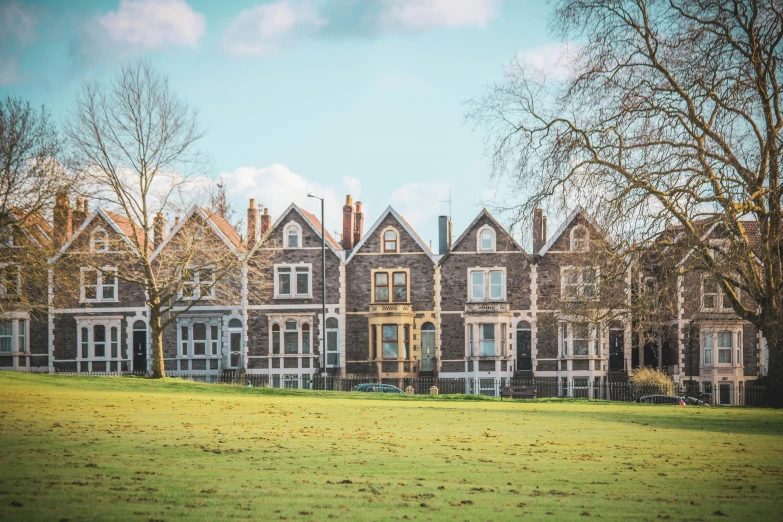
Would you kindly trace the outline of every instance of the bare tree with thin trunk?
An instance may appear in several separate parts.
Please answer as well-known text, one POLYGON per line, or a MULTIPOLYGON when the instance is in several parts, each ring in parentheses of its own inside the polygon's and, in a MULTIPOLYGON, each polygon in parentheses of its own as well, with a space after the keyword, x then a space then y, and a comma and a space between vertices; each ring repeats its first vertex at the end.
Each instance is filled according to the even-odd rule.
POLYGON ((692 251, 690 268, 708 272, 723 290, 737 315, 763 331, 769 346, 768 390, 775 405, 783 406, 783 213, 781 209, 782 102, 783 5, 776 0, 558 0, 553 11, 552 27, 571 48, 564 58, 569 72, 536 70, 522 60, 514 60, 503 79, 470 107, 467 119, 484 128, 496 178, 511 181, 519 198, 512 210, 525 215, 543 200, 559 206, 580 204, 611 233, 619 248, 632 258, 633 253, 671 245, 673 229, 679 243, 692 251), (716 224, 731 238, 730 248, 719 256, 704 232, 716 224), (750 238, 748 220, 758 227, 758 242, 750 238))
MULTIPOLYGON (((164 248, 157 248, 164 237, 155 237, 155 217, 168 213, 183 215, 198 201, 199 171, 205 159, 196 146, 204 133, 198 122, 197 112, 175 95, 165 76, 141 60, 124 66, 109 86, 96 82, 86 83, 78 97, 65 134, 74 153, 74 168, 94 184, 95 196, 127 221, 126 262, 120 263, 116 278, 141 285, 145 289, 152 340, 153 377, 164 377, 163 331, 179 315, 199 303, 198 297, 213 293, 219 288, 230 294, 222 297, 227 301, 238 301, 242 286, 241 275, 246 248, 239 241, 227 248, 224 237, 211 231, 208 213, 191 212, 191 218, 175 227, 164 248)), ((104 265, 99 255, 91 262, 98 271, 104 265)))

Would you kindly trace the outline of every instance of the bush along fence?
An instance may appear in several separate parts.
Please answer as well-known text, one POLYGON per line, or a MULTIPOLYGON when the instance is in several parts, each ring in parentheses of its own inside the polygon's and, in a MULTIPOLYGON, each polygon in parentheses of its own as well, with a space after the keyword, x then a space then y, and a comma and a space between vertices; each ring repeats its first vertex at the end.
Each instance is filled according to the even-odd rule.
MULTIPOLYGON (((635 402, 646 396, 671 394, 671 387, 650 385, 644 386, 635 385, 629 381, 591 380, 587 378, 576 378, 569 380, 518 378, 450 378, 428 377, 381 379, 371 375, 358 375, 343 377, 291 374, 287 375, 249 374, 233 370, 217 372, 171 372, 167 376, 195 382, 238 386, 327 391, 352 391, 358 384, 371 383, 390 384, 404 392, 418 395, 443 394, 457 394, 480 395, 499 397, 505 387, 535 389, 537 398, 576 398, 630 402, 635 402)), ((674 395, 695 398, 712 405, 731 405, 760 406, 764 404, 764 385, 760 382, 751 381, 737 387, 730 383, 719 383, 715 386, 700 386, 695 382, 677 386, 674 395)), ((148 372, 101 372, 83 373, 57 371, 59 375, 126 376, 148 377, 148 372)), ((36 373, 47 373, 46 368, 40 368, 36 373)))

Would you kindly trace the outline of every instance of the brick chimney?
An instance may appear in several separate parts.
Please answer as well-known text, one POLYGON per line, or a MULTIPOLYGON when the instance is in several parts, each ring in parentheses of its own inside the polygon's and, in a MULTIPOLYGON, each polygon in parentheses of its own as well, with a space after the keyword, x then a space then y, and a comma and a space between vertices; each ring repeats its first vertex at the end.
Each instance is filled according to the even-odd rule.
POLYGON ((543 214, 543 210, 537 207, 534 211, 533 222, 533 249, 534 253, 538 253, 547 241, 546 218, 543 214))
POLYGON ((355 218, 354 233, 354 246, 360 242, 363 234, 363 224, 364 216, 362 210, 362 203, 359 201, 357 201, 356 206, 355 218))
POLYGON ((255 199, 249 199, 249 207, 247 210, 247 245, 252 248, 256 243, 258 239, 258 211, 255 199))
POLYGON ((76 201, 75 208, 72 212, 71 223, 72 231, 78 230, 78 229, 86 220, 88 216, 88 212, 86 206, 86 200, 83 201, 81 198, 77 198, 76 201))
POLYGON ((68 195, 65 191, 56 193, 55 200, 55 204, 53 210, 53 241, 55 248, 59 249, 69 240, 72 234, 72 211, 68 199, 68 195))
POLYGON ((355 216, 352 198, 351 195, 346 195, 346 202, 343 208, 343 223, 342 244, 343 250, 352 250, 354 245, 355 221, 355 216))
POLYGON ((260 218, 260 230, 262 235, 266 234, 271 227, 271 216, 268 212, 268 208, 265 207, 263 213, 260 218))
POLYGON ((444 215, 445 216, 439 216, 439 232, 438 255, 445 255, 450 250, 452 243, 452 223, 449 217, 444 215))
POLYGON ((159 211, 154 218, 153 223, 153 231, 154 233, 153 244, 155 248, 158 248, 165 238, 167 233, 166 228, 166 221, 163 213, 159 211))

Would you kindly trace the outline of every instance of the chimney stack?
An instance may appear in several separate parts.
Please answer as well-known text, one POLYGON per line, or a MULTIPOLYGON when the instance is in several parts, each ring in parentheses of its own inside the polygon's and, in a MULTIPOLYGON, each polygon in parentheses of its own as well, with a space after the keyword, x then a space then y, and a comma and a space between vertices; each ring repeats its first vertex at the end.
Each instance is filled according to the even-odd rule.
POLYGON ((439 245, 438 255, 445 255, 450 250, 452 243, 452 224, 450 218, 447 216, 443 215, 439 217, 439 245))
POLYGON ((354 246, 358 244, 361 240, 363 233, 363 220, 364 218, 362 210, 362 203, 359 201, 357 201, 356 206, 355 218, 354 239, 354 246))
POLYGON ((166 230, 166 221, 164 216, 162 212, 158 211, 153 221, 153 234, 154 232, 153 244, 155 248, 158 248, 165 238, 167 233, 166 230))
POLYGON ((534 211, 533 222, 533 249, 534 253, 538 253, 547 241, 546 221, 547 219, 543 214, 543 210, 537 207, 534 211))
POLYGON ((53 210, 53 241, 55 248, 59 249, 69 240, 72 234, 72 210, 69 204, 67 192, 63 191, 56 194, 55 199, 55 204, 53 210))
POLYGON ((352 198, 351 195, 346 195, 346 202, 343 208, 343 223, 342 244, 343 250, 352 250, 354 245, 355 221, 355 217, 352 198))
POLYGON ((271 226, 271 217, 268 212, 268 208, 265 207, 262 215, 260 220, 261 224, 260 226, 261 234, 264 235, 267 233, 271 226))
POLYGON ((255 199, 249 199, 249 207, 247 210, 247 245, 251 248, 256 244, 258 237, 258 210, 256 207, 256 203, 255 199))
POLYGON ((83 202, 81 198, 77 198, 76 201, 75 208, 72 212, 71 217, 71 223, 72 231, 77 230, 84 222, 87 218, 88 214, 86 211, 86 200, 84 201, 85 205, 83 209, 83 202))

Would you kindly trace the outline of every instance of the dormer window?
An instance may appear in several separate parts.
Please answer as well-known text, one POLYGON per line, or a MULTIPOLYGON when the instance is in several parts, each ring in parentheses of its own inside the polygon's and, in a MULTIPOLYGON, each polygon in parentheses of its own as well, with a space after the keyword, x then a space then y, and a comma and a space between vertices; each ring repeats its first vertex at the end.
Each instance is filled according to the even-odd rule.
POLYGON ((398 232, 392 229, 389 229, 383 232, 383 253, 398 253, 398 232))
POLYGON ((478 230, 477 243, 478 241, 477 250, 480 252, 491 252, 496 250, 496 238, 494 229, 488 226, 485 226, 478 230))
POLYGON ((108 235, 105 229, 101 228, 97 228, 91 233, 90 240, 90 248, 91 252, 98 253, 102 253, 107 252, 109 248, 108 243, 108 235))
POLYGON ((301 233, 301 229, 297 223, 292 222, 287 225, 284 230, 284 248, 302 248, 301 233))
POLYGON ((589 234, 587 230, 584 226, 578 226, 571 230, 570 246, 572 251, 587 251, 589 243, 589 234))

